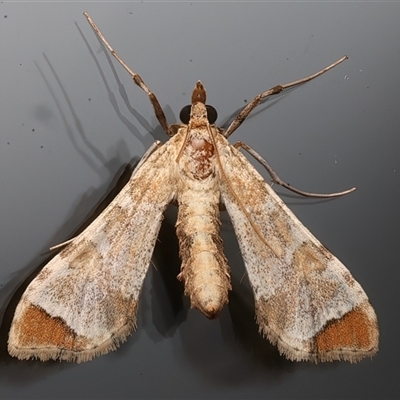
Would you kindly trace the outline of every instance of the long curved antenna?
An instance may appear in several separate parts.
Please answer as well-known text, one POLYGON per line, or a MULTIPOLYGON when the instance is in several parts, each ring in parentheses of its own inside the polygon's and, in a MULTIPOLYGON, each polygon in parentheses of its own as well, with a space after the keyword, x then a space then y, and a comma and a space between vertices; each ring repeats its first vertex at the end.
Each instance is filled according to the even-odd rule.
POLYGON ((269 96, 277 94, 281 92, 285 89, 296 86, 314 79, 319 76, 340 64, 348 58, 347 56, 344 56, 335 62, 312 75, 302 78, 298 80, 281 85, 278 85, 256 96, 250 103, 245 106, 242 110, 235 118, 225 132, 224 135, 227 138, 239 127, 248 116, 263 100, 269 96))
POLYGON ((120 57, 111 46, 105 38, 87 12, 83 12, 84 15, 95 32, 99 38, 104 44, 110 52, 116 59, 125 69, 129 73, 133 80, 135 84, 139 86, 148 95, 150 100, 152 104, 157 118, 165 132, 170 136, 174 135, 170 132, 169 125, 163 110, 158 100, 152 91, 148 87, 144 82, 142 78, 127 65, 120 57))

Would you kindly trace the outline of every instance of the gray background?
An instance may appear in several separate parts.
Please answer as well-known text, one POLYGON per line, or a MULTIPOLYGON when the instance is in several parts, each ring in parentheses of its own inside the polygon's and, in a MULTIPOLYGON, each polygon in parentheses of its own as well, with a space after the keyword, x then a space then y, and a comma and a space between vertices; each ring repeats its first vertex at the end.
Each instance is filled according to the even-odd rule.
POLYGON ((0 287, 0 398, 56 398, 132 398, 319 398, 389 398, 399 394, 399 266, 398 261, 400 182, 400 117, 398 96, 400 92, 400 8, 398 2, 304 3, 223 3, 69 2, 33 3, 0 2, 1 84, 0 181, 1 250, 0 287), (305 200, 277 187, 278 193, 306 226, 345 263, 368 294, 378 316, 381 331, 380 352, 372 361, 366 360, 358 364, 336 363, 315 365, 285 361, 256 331, 252 299, 238 247, 228 216, 222 213, 224 242, 233 277, 234 289, 229 304, 217 320, 209 321, 190 306, 175 278, 179 268, 178 250, 174 233, 174 207, 168 210, 154 256, 154 262, 145 281, 138 318, 138 329, 119 350, 84 364, 20 362, 6 354, 7 332, 21 287, 47 257, 41 255, 49 246, 67 239, 108 192, 127 163, 137 161, 154 139, 166 140, 145 94, 132 83, 128 75, 113 59, 111 65, 82 14, 87 9, 112 45, 158 96, 170 122, 176 122, 181 107, 189 103, 191 90, 199 78, 208 89, 208 102, 217 108, 221 125, 254 96, 272 86, 309 75, 346 54, 351 58, 320 78, 265 103, 231 138, 232 142, 243 140, 258 150, 284 179, 304 190, 327 192, 357 186, 356 193, 331 201, 305 200))

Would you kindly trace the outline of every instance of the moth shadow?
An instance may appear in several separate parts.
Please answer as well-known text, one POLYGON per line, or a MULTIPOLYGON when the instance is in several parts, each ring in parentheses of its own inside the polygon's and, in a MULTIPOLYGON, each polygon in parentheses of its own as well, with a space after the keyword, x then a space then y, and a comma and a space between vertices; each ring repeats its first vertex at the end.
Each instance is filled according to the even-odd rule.
POLYGON ((152 324, 144 324, 146 332, 152 340, 156 342, 168 337, 173 337, 178 327, 186 318, 187 310, 183 296, 183 283, 177 279, 180 269, 179 247, 175 229, 175 225, 177 213, 177 207, 171 204, 164 213, 164 220, 161 226, 157 241, 152 258, 152 264, 149 271, 150 279, 147 278, 142 292, 149 292, 151 296, 141 296, 141 307, 145 310, 142 314, 143 318, 150 314, 152 320, 152 324), (151 305, 146 304, 147 298, 150 298, 151 305), (151 313, 147 312, 147 308, 151 308, 151 313))
MULTIPOLYGON (((0 376, 18 384, 27 384, 38 379, 46 379, 47 376, 69 368, 78 366, 74 363, 50 361, 45 362, 34 360, 26 361, 22 361, 12 357, 8 354, 7 347, 8 335, 14 314, 21 297, 29 284, 38 274, 42 269, 61 249, 50 254, 47 250, 47 257, 38 265, 37 258, 31 262, 21 270, 16 272, 9 282, 0 290, 0 298, 4 299, 0 308, 0 318, 2 317, 0 329, 0 376), (25 277, 21 279, 24 274, 25 277)), ((61 236, 67 232, 71 232, 71 224, 78 220, 82 220, 81 211, 87 204, 94 203, 96 204, 86 217, 78 228, 74 230, 70 237, 74 237, 84 230, 107 206, 127 183, 138 160, 136 158, 129 163, 121 167, 111 183, 107 183, 95 190, 91 190, 82 196, 72 208, 72 214, 67 218, 65 223, 53 237, 56 238, 61 236), (104 197, 96 201, 99 197, 99 193, 107 193, 104 197)), ((111 160, 109 164, 113 164, 121 161, 111 160)), ((105 168, 112 169, 109 165, 105 168)))

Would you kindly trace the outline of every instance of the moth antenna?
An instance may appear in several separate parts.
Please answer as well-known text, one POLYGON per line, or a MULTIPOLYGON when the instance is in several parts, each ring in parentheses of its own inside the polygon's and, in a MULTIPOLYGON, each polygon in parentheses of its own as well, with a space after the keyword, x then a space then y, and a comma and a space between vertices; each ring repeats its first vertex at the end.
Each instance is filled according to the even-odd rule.
POLYGON ((130 75, 136 85, 140 87, 148 96, 153 107, 156 116, 161 125, 164 130, 169 136, 173 136, 171 132, 164 112, 158 100, 152 91, 148 87, 140 76, 127 65, 118 54, 111 46, 87 12, 83 13, 87 20, 98 37, 114 57, 130 75))

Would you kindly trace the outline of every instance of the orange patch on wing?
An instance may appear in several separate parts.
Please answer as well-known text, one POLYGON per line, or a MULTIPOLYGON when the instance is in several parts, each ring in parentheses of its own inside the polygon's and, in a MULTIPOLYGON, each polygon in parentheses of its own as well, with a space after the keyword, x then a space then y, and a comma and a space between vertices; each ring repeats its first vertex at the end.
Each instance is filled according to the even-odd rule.
POLYGON ((322 353, 331 351, 344 349, 363 350, 367 351, 372 349, 375 345, 373 335, 370 334, 374 329, 373 324, 364 311, 359 307, 358 307, 345 314, 341 319, 328 322, 324 329, 318 333, 315 339, 318 353, 322 353))
POLYGON ((65 349, 78 351, 83 349, 84 340, 78 337, 76 333, 60 318, 53 318, 41 308, 34 305, 31 305, 26 309, 24 314, 18 323, 18 347, 23 348, 45 348, 54 347, 58 349, 65 349))

